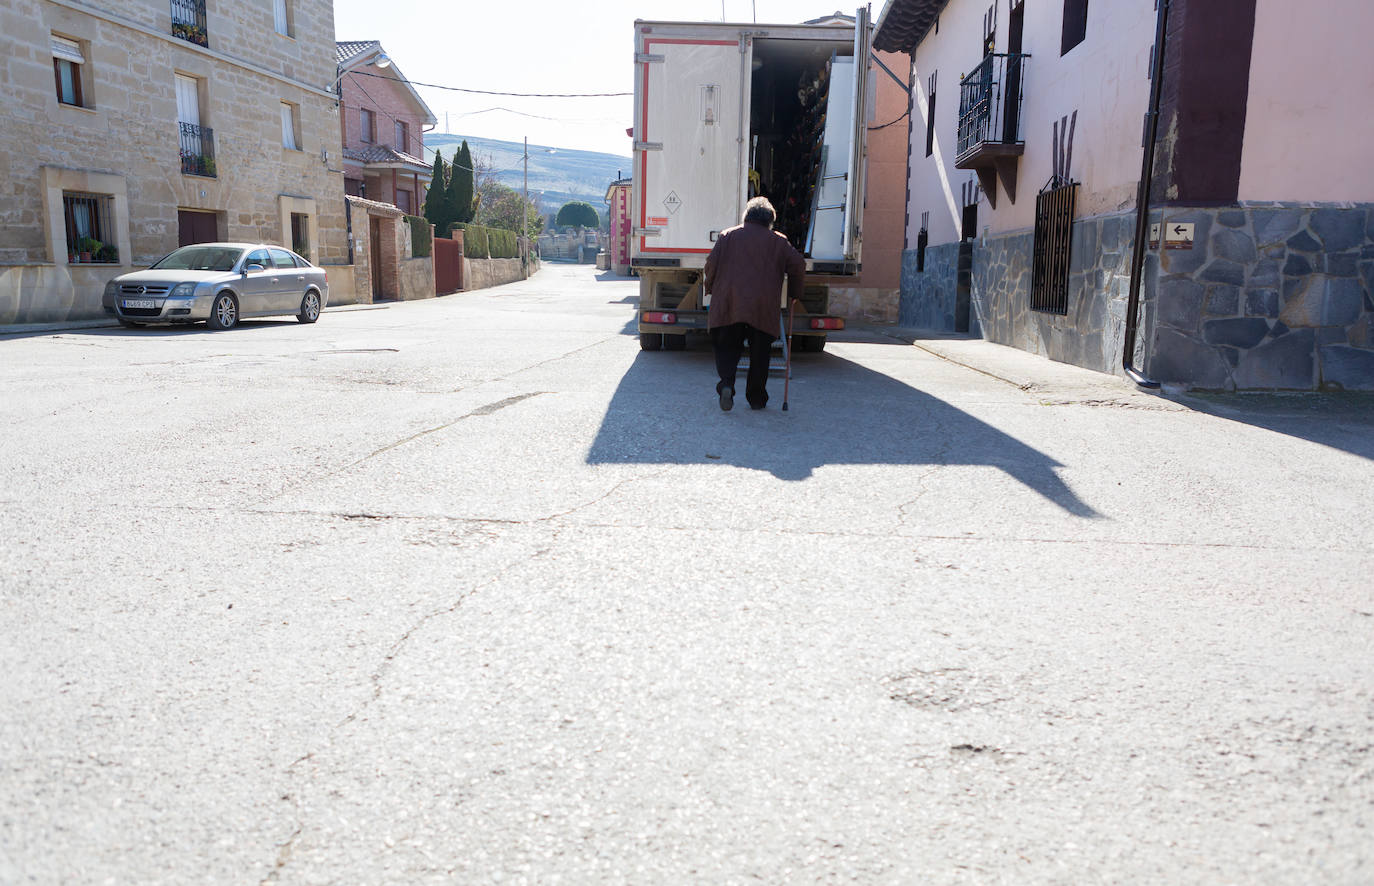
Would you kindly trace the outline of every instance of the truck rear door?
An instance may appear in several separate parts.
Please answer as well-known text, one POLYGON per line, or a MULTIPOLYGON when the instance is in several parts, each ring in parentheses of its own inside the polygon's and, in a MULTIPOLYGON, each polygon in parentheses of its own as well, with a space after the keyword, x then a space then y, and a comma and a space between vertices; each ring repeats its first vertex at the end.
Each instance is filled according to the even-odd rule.
POLYGON ((870 114, 869 87, 872 76, 870 55, 871 39, 868 6, 862 6, 856 9, 854 47, 855 60, 853 133, 849 163, 846 223, 844 233, 843 250, 847 260, 859 262, 863 211, 866 193, 867 149, 867 133, 870 114))
POLYGON ((710 251, 715 232, 740 222, 744 192, 744 126, 748 118, 746 72, 748 68, 747 42, 743 48, 737 35, 704 31, 701 36, 656 35, 647 28, 638 35, 635 142, 635 254, 652 258, 694 254, 704 257, 710 251))

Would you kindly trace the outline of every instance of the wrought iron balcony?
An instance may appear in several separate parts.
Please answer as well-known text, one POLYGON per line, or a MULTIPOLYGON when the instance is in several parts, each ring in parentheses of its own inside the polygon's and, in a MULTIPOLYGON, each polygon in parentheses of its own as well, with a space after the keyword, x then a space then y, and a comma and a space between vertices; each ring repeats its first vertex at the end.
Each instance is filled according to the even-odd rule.
POLYGON ((208 46, 208 36, 205 4, 204 0, 171 0, 171 28, 173 36, 201 46, 208 46))
POLYGON ((957 146, 955 164, 956 168, 977 170, 985 192, 995 208, 995 190, 994 173, 1001 176, 1011 199, 1015 199, 1015 161, 1024 151, 1021 112, 1027 54, 1015 53, 1010 54, 992 53, 960 81, 960 103, 957 146))
POLYGON ((185 122, 179 122, 181 169, 184 174, 196 175, 208 177, 218 177, 214 153, 213 129, 185 122))

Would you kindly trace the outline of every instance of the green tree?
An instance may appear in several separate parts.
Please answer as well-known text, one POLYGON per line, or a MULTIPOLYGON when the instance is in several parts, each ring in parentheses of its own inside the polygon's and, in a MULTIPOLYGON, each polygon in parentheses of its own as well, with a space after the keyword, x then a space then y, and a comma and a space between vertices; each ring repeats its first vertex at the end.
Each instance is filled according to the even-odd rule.
POLYGON ((600 219, 596 209, 591 204, 581 201, 574 201, 564 205, 559 211, 556 218, 555 224, 561 227, 579 227, 597 229, 600 224, 600 219))
POLYGON ((465 139, 455 154, 451 170, 447 198, 452 215, 451 221, 466 223, 473 221, 475 216, 474 199, 474 177, 472 155, 465 139))
POLYGON ((519 233, 524 225, 526 236, 537 237, 543 226, 544 221, 533 201, 525 199, 520 192, 494 181, 483 183, 477 218, 478 224, 519 233))
POLYGON ((436 227, 436 231, 443 235, 452 219, 447 216, 444 210, 447 186, 447 165, 436 148, 431 182, 425 198, 423 216, 436 227))

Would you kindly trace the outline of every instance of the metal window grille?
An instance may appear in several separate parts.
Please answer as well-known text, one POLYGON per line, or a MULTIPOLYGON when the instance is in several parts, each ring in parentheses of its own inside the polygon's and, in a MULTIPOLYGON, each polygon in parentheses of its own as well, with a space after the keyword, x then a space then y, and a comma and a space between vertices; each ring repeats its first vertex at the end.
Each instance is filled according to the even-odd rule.
POLYGON ((1034 234, 1032 275, 1031 310, 1067 315, 1072 225, 1078 183, 1060 180, 1056 176, 1037 195, 1034 234))
POLYGON ((108 195, 66 191, 63 195, 64 221, 69 254, 78 262, 101 263, 113 263, 117 261, 114 243, 116 238, 112 222, 112 198, 108 195))
POLYGON ((217 177, 217 171, 214 152, 213 129, 186 122, 179 122, 181 169, 184 174, 212 177, 217 177))
POLYGON ((171 0, 170 7, 173 36, 203 46, 208 46, 206 12, 204 0, 171 0))

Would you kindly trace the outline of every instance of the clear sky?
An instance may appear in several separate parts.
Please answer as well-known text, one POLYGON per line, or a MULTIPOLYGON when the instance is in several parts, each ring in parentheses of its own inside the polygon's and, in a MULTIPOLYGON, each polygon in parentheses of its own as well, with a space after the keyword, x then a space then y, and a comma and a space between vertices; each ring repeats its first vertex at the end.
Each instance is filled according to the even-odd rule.
POLYGON ((514 141, 528 137, 531 144, 630 155, 632 143, 624 131, 633 124, 631 98, 523 98, 501 95, 478 95, 417 85, 421 83, 501 93, 632 93, 634 19, 794 23, 842 12, 852 16, 859 4, 850 0, 599 0, 587 4, 560 0, 334 0, 336 40, 379 40, 400 71, 414 84, 438 119, 437 131, 514 141))

